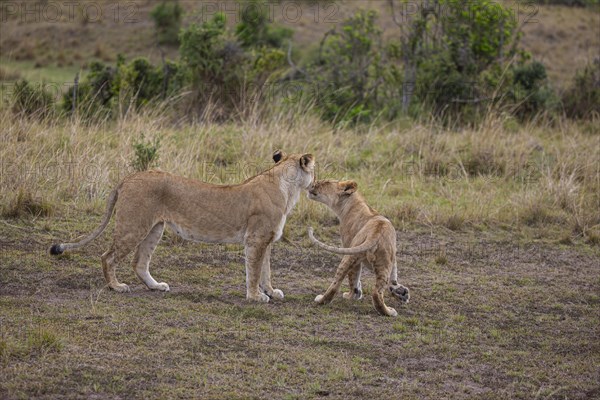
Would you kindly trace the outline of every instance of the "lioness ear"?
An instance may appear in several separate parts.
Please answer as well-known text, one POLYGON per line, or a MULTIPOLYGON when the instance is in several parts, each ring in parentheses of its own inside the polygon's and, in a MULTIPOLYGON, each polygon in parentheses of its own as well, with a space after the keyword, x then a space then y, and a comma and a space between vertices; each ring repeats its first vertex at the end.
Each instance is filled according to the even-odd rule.
POLYGON ((281 149, 277 150, 273 153, 273 157, 272 157, 275 163, 278 163, 285 155, 285 154, 281 149))
POLYGON ((350 181, 344 181, 339 183, 340 186, 344 193, 344 194, 349 195, 357 191, 357 183, 354 181, 348 180, 350 181))
POLYGON ((314 156, 311 154, 304 154, 300 159, 300 164, 301 168, 308 172, 309 172, 314 169, 314 164, 315 164, 314 160, 314 156))

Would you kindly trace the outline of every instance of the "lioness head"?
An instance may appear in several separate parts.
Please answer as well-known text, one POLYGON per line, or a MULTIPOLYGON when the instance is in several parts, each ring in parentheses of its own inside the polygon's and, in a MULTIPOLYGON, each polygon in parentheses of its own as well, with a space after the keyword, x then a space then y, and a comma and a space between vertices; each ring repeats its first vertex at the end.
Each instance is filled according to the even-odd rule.
POLYGON ((348 199, 357 189, 357 182, 349 180, 345 181, 325 180, 321 180, 314 183, 314 184, 309 190, 308 197, 313 200, 323 203, 328 206, 334 208, 348 199))
POLYGON ((273 155, 273 159, 276 164, 277 172, 282 179, 281 181, 290 184, 296 185, 304 189, 308 189, 313 186, 314 178, 315 161, 313 154, 287 154, 281 150, 276 150, 273 155))

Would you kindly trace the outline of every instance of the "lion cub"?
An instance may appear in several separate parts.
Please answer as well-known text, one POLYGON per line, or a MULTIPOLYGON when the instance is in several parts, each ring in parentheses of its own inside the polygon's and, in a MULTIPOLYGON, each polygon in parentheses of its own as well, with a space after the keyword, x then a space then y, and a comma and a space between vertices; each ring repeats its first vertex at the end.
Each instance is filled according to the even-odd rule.
POLYGON ((387 286, 391 293, 403 302, 409 302, 409 289, 397 283, 396 246, 396 232, 391 222, 367 205, 364 199, 357 191, 357 184, 353 181, 344 181, 322 180, 315 183, 309 190, 308 198, 329 206, 336 214, 340 222, 340 232, 344 248, 339 248, 327 245, 314 238, 312 228, 308 229, 310 239, 316 244, 329 251, 344 255, 343 259, 337 269, 334 280, 325 293, 316 297, 315 301, 320 304, 329 303, 339 289, 344 278, 347 273, 351 292, 343 294, 345 298, 361 299, 362 295, 360 280, 362 265, 370 266, 376 275, 376 286, 372 296, 374 306, 379 313, 389 316, 397 316, 396 310, 385 305, 383 295, 387 286))

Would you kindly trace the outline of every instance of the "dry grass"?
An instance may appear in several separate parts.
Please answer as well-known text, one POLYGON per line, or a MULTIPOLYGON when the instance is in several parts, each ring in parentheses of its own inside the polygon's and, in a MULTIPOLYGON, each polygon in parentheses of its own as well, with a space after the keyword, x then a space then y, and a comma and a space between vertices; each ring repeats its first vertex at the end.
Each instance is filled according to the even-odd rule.
MULTIPOLYGON (((293 111, 276 113, 262 120, 255 114, 241 122, 223 124, 209 123, 175 124, 161 113, 129 114, 118 121, 91 124, 78 121, 40 121, 14 118, 8 111, 1 114, 3 148, 0 153, 5 169, 0 189, 8 193, 26 192, 59 211, 68 207, 92 204, 101 211, 104 198, 122 177, 131 172, 133 145, 143 134, 149 140, 161 138, 160 169, 215 183, 231 183, 241 181, 270 165, 270 155, 277 148, 295 152, 314 152, 318 159, 318 178, 354 179, 373 207, 390 217, 398 227, 425 226, 458 230, 502 227, 517 231, 531 227, 552 226, 557 229, 548 235, 562 237, 570 231, 574 237, 585 238, 599 231, 600 171, 600 136, 575 123, 565 121, 554 125, 526 125, 506 131, 501 117, 492 117, 479 128, 457 131, 445 130, 432 123, 427 125, 403 121, 391 125, 362 127, 357 130, 336 130, 309 113, 293 111)), ((316 204, 302 200, 293 218, 300 223, 329 223, 332 215, 316 204)), ((4 198, 4 207, 10 209, 9 198, 4 198)))

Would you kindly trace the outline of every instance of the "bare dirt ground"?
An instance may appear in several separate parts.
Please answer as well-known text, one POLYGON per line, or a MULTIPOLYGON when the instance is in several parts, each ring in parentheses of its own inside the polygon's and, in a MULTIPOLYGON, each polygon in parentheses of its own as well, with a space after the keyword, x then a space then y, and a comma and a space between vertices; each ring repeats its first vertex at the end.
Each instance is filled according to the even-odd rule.
MULTIPOLYGON (((267 304, 246 303, 242 247, 236 246, 191 244, 165 237, 152 260, 151 271, 157 280, 170 283, 171 293, 150 292, 138 281, 128 264, 119 267, 116 275, 133 289, 129 294, 118 294, 105 289, 98 258, 110 241, 111 228, 101 239, 82 251, 52 258, 44 252, 52 242, 88 232, 97 224, 98 216, 32 222, 0 221, 0 398, 226 398, 308 399, 312 398, 493 399, 590 399, 599 397, 600 253, 597 247, 518 241, 507 234, 406 231, 398 233, 400 281, 411 289, 411 302, 405 306, 388 297, 386 301, 400 312, 397 318, 378 317, 368 296, 357 302, 337 298, 328 306, 316 306, 312 299, 327 288, 340 258, 307 246, 307 240, 300 235, 275 246, 272 264, 275 285, 285 292, 287 298, 267 304)), ((368 295, 374 278, 366 272, 362 283, 368 295)))

